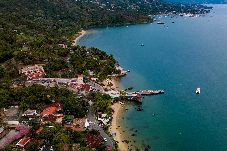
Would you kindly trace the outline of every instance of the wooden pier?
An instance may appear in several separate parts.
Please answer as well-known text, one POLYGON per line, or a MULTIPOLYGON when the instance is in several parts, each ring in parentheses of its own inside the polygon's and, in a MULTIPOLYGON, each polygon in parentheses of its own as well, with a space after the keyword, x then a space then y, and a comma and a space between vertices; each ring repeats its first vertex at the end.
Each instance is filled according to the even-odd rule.
POLYGON ((164 90, 141 90, 133 92, 134 94, 147 95, 153 95, 164 94, 164 90))
POLYGON ((127 92, 127 94, 120 97, 123 99, 125 99, 129 101, 133 101, 137 102, 142 103, 143 96, 149 95, 153 95, 164 94, 164 90, 137 90, 139 91, 131 92, 127 92))

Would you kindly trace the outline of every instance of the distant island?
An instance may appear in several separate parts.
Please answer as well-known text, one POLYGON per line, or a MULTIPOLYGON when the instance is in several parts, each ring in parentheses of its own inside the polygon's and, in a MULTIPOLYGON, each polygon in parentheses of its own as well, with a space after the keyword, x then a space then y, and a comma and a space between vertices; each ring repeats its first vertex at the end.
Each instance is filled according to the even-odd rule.
POLYGON ((211 8, 201 5, 185 5, 167 2, 150 0, 146 1, 139 0, 133 1, 122 1, 118 0, 110 1, 97 1, 78 0, 74 1, 68 0, 61 1, 57 0, 36 0, 32 1, 24 0, 0 0, 0 7, 0 110, 1 114, 0 119, 0 149, 9 150, 79 150, 83 151, 92 150, 118 150, 117 142, 116 144, 107 130, 112 118, 113 110, 110 106, 115 102, 124 99, 136 100, 141 98, 140 93, 130 93, 119 89, 116 79, 127 74, 127 71, 122 68, 114 57, 101 50, 77 45, 76 37, 80 36, 81 31, 95 27, 148 23, 153 21, 154 15, 163 14, 205 14, 209 12, 211 8))

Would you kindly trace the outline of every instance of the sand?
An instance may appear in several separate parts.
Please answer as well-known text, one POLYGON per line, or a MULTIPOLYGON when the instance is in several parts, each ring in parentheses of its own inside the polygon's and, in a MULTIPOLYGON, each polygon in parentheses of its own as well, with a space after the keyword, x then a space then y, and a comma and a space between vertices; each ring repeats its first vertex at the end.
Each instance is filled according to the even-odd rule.
POLYGON ((118 124, 119 126, 118 121, 118 119, 121 118, 121 114, 124 109, 122 105, 118 102, 116 103, 114 103, 111 107, 114 111, 113 115, 112 116, 112 122, 110 127, 109 130, 111 134, 116 133, 116 137, 115 135, 114 140, 118 142, 118 144, 117 142, 120 151, 127 151, 128 149, 128 148, 127 144, 123 143, 122 140, 123 142, 123 138, 122 134, 119 129, 118 124))
POLYGON ((88 33, 86 32, 88 31, 83 30, 79 32, 78 35, 75 40, 74 39, 72 45, 74 46, 78 45, 79 40, 88 33))
POLYGON ((121 90, 121 86, 119 80, 116 78, 109 78, 105 80, 103 82, 101 82, 105 85, 104 88, 116 90, 121 90), (112 85, 111 86, 107 84, 112 83, 112 85))

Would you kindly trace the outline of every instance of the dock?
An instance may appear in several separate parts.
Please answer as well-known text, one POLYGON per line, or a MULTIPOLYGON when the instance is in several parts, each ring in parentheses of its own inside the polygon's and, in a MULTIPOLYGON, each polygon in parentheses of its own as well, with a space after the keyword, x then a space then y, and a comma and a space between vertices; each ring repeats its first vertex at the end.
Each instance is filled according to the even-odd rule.
POLYGON ((132 92, 128 92, 124 95, 121 95, 121 98, 124 99, 128 100, 129 101, 133 101, 137 102, 142 103, 143 96, 153 95, 164 94, 164 90, 137 90, 139 91, 132 92))
POLYGON ((134 94, 147 95, 153 95, 164 94, 164 90, 141 90, 133 92, 134 94))

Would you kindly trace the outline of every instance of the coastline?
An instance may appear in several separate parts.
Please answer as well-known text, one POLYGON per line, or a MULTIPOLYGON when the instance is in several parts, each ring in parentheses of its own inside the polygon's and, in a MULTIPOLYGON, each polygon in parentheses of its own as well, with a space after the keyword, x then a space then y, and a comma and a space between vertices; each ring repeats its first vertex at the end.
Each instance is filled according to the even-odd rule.
POLYGON ((118 148, 121 151, 126 151, 128 150, 127 145, 123 142, 121 141, 123 141, 123 137, 124 137, 121 132, 120 129, 121 128, 117 125, 119 125, 119 121, 118 121, 121 117, 124 107, 123 107, 119 102, 115 103, 110 107, 114 110, 114 112, 112 116, 112 120, 111 124, 109 128, 109 132, 112 134, 116 134, 117 135, 113 136, 113 139, 117 142, 118 148))
MULTIPOLYGON (((132 146, 130 142, 129 144, 130 140, 128 143, 124 142, 125 140, 129 140, 131 139, 127 136, 127 132, 123 131, 122 126, 120 120, 122 117, 122 115, 125 111, 125 104, 119 103, 121 102, 117 102, 110 106, 113 110, 112 119, 111 124, 108 130, 110 133, 111 134, 115 133, 115 136, 112 136, 112 137, 115 141, 118 147, 118 150, 122 151, 126 151, 130 150, 129 147, 131 148, 132 146)), ((102 82, 105 86, 105 88, 111 89, 114 90, 122 90, 123 88, 121 84, 120 85, 120 80, 121 79, 112 77, 107 79, 102 82), (108 83, 111 83, 111 86, 108 85, 108 83)), ((75 46, 79 44, 79 40, 88 33, 88 31, 82 30, 81 31, 77 33, 76 37, 73 41, 72 45, 75 46)))
POLYGON ((73 41, 72 45, 74 46, 78 45, 79 40, 88 33, 86 30, 80 30, 82 31, 78 32, 78 34, 74 40, 73 41))

